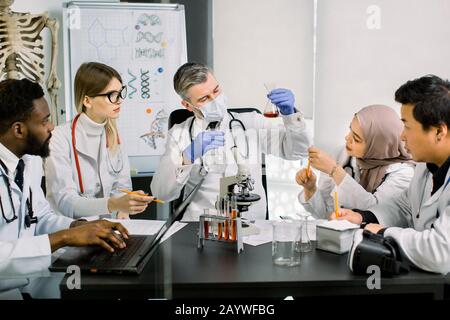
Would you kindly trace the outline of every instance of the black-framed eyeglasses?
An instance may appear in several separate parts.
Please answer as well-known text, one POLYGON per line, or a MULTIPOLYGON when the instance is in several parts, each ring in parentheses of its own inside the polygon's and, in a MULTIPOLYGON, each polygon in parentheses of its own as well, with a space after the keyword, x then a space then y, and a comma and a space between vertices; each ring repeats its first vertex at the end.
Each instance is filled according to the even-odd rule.
POLYGON ((6 222, 6 223, 10 223, 18 218, 16 214, 12 197, 11 187, 7 176, 6 175, 2 175, 6 187, 7 187, 10 204, 12 209, 13 215, 12 217, 8 219, 5 214, 5 212, 2 199, 0 195, 0 205, 3 217, 6 222))
POLYGON ((99 94, 91 96, 90 97, 106 96, 109 100, 111 103, 115 104, 120 101, 118 100, 121 99, 125 99, 127 95, 127 87, 125 84, 121 89, 120 91, 113 91, 102 94, 99 94))

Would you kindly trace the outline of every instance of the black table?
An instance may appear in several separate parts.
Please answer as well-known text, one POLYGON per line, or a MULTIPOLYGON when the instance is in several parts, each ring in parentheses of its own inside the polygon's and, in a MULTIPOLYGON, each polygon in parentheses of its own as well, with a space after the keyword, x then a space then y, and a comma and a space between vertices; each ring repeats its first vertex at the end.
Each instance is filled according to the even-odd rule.
POLYGON ((141 274, 137 276, 127 275, 81 275, 81 290, 69 290, 66 285, 67 277, 62 280, 60 287, 62 298, 75 299, 108 298, 133 299, 164 298, 222 298, 259 297, 282 298, 288 296, 303 297, 347 295, 407 295, 418 294, 441 300, 444 290, 445 276, 414 270, 396 277, 381 279, 381 289, 369 290, 367 286, 367 276, 356 276, 351 273, 346 264, 347 255, 339 255, 318 250, 303 254, 301 266, 292 268, 273 266, 271 258, 271 243, 254 247, 244 244, 244 251, 239 255, 231 245, 208 241, 203 249, 197 249, 197 236, 198 223, 189 223, 160 246, 141 274))

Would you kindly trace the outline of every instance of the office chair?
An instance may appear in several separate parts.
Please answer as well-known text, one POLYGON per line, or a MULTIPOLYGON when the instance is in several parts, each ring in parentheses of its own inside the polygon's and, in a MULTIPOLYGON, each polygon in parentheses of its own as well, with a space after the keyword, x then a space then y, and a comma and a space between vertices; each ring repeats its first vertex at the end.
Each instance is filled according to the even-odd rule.
POLYGON ((179 124, 185 121, 189 117, 194 115, 193 113, 186 109, 177 109, 173 111, 172 111, 170 115, 169 114, 168 125, 168 129, 170 130, 175 124, 179 124))
MULTIPOLYGON (((194 114, 186 109, 177 109, 172 111, 169 117, 168 122, 168 129, 174 126, 173 125, 182 123, 188 118, 194 114)), ((268 209, 267 184, 266 169, 265 158, 265 154, 262 154, 261 160, 262 164, 262 183, 266 197, 266 220, 270 219, 269 218, 268 209)), ((244 108, 229 108, 228 110, 232 112, 238 113, 255 112, 261 114, 260 109, 249 107, 244 108)), ((183 196, 184 187, 179 198, 175 200, 170 203, 171 207, 171 212, 181 204, 183 196)), ((182 215, 180 213, 180 218, 182 215)))

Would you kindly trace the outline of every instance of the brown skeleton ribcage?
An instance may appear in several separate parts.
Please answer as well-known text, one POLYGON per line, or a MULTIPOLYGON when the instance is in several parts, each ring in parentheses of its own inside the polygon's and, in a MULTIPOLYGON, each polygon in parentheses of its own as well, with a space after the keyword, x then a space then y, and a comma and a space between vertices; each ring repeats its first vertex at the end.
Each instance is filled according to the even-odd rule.
POLYGON ((47 27, 49 28, 52 36, 52 58, 49 77, 47 83, 47 89, 53 104, 52 117, 54 122, 56 121, 57 99, 57 90, 61 85, 56 75, 56 63, 57 45, 56 40, 58 29, 58 24, 56 20, 49 17, 47 13, 39 14, 34 14, 14 12, 8 14, 0 14, 0 80, 6 79, 20 79, 25 77, 42 85, 44 84, 45 73, 44 60, 44 46, 41 34, 42 30, 47 27))

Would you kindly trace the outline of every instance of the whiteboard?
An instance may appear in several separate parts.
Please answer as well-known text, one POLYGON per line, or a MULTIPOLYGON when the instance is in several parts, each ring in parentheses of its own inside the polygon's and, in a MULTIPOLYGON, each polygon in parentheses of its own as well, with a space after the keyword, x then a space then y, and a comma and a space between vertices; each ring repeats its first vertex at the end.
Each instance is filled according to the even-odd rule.
POLYGON ((76 114, 73 97, 73 84, 77 69, 83 62, 94 61, 104 63, 113 67, 120 73, 124 84, 128 86, 128 96, 123 102, 118 123, 121 145, 129 156, 132 175, 146 175, 154 172, 164 151, 167 132, 167 121, 171 111, 178 108, 180 99, 173 88, 173 76, 178 68, 187 61, 186 39, 184 6, 176 4, 148 4, 71 2, 64 5, 63 16, 65 63, 66 121, 70 121, 76 114))

